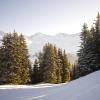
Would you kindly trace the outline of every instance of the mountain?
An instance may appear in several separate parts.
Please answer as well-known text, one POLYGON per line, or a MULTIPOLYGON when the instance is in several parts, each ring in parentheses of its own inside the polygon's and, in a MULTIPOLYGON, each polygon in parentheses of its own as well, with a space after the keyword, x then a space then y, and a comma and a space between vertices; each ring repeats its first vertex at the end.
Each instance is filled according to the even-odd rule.
POLYGON ((45 44, 45 43, 49 43, 47 42, 54 44, 58 47, 66 50, 66 52, 72 54, 76 54, 79 49, 80 43, 80 39, 79 35, 81 34, 77 33, 79 34, 71 34, 71 35, 63 33, 57 34, 52 36, 50 35, 46 35, 41 33, 37 33, 31 36, 26 38, 29 45, 28 46, 30 54, 32 54, 32 55, 36 52, 37 52, 41 51, 43 47, 45 44))
MULTIPOLYGON (((65 49, 67 53, 74 54, 76 54, 79 49, 80 43, 80 39, 79 35, 81 34, 77 33, 79 34, 74 34, 68 35, 70 34, 61 33, 54 35, 53 36, 40 33, 37 33, 31 36, 25 36, 27 43, 30 55, 33 55, 38 52, 42 50, 42 49, 46 42, 47 44, 48 42, 53 44, 60 48, 65 49)), ((2 31, 0 31, 0 39, 2 39, 2 37, 3 37, 5 33, 2 31)))
POLYGON ((86 76, 80 78, 76 80, 72 81, 68 83, 60 84, 45 84, 31 85, 27 86, 29 85, 1 85, 0 88, 0 96, 1 100, 100 100, 100 81, 99 77, 100 75, 100 71, 96 71, 96 72, 90 74, 86 76))

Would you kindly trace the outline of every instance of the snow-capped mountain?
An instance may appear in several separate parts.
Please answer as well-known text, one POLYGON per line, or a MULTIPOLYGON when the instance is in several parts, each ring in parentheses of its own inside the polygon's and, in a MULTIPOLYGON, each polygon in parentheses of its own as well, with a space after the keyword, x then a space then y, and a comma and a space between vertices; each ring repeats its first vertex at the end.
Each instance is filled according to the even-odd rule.
POLYGON ((77 34, 72 34, 72 35, 61 33, 56 35, 50 36, 52 35, 46 35, 41 33, 37 33, 29 37, 27 37, 27 41, 29 45, 28 46, 30 54, 34 54, 36 52, 41 51, 43 47, 45 44, 45 43, 49 43, 47 42, 54 44, 58 47, 66 50, 67 53, 76 54, 79 49, 80 44, 80 40, 79 33, 77 34))
MULTIPOLYGON (((75 34, 71 34, 71 35, 63 33, 61 33, 51 36, 53 35, 48 35, 40 33, 37 33, 31 36, 25 36, 28 46, 29 52, 31 55, 35 54, 37 52, 41 51, 43 47, 45 44, 45 43, 49 43, 47 42, 54 44, 58 47, 66 50, 66 52, 72 54, 76 54, 79 49, 80 43, 80 39, 79 35, 81 35, 79 33, 75 34)), ((5 33, 1 31, 0 32, 0 39, 2 39, 2 38, 5 33)))

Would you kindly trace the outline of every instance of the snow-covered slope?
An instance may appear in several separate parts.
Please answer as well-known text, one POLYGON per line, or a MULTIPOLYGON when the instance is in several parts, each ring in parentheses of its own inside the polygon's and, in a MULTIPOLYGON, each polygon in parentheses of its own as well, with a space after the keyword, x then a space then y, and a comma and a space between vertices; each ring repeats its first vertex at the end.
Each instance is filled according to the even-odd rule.
POLYGON ((69 83, 55 85, 53 84, 41 84, 33 86, 23 86, 23 88, 19 88, 15 86, 12 86, 16 88, 10 88, 10 89, 6 86, 0 86, 0 100, 100 100, 100 78, 99 80, 100 75, 100 71, 96 71, 98 72, 95 72, 86 76, 73 81, 69 83), (5 87, 4 88, 4 89, 1 88, 5 87), (29 88, 30 87, 32 88, 29 88), (37 87, 39 88, 36 88, 37 87))

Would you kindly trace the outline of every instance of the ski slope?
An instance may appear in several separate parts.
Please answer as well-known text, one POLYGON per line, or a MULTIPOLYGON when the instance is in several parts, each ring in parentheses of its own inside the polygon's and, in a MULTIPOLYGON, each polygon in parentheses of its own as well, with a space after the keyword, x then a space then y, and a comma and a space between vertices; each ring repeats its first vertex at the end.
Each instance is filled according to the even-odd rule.
POLYGON ((63 84, 53 85, 55 84, 42 84, 31 86, 24 86, 20 85, 16 86, 12 85, 13 86, 5 85, 1 85, 0 88, 0 100, 100 100, 100 71, 96 71, 98 72, 95 72, 79 79, 73 81, 69 83, 63 84))

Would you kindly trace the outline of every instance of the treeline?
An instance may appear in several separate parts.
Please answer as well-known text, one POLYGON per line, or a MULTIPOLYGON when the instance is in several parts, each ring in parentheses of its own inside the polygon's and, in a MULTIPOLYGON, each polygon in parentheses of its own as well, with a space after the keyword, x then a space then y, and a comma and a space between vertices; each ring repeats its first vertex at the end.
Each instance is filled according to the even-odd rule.
POLYGON ((55 46, 51 45, 53 44, 47 43, 43 48, 43 50, 40 54, 39 52, 38 59, 35 59, 34 65, 33 68, 32 82, 35 83, 41 82, 54 83, 64 83, 71 80, 70 71, 71 73, 70 64, 68 61, 67 54, 66 56, 65 50, 63 51, 55 46))
POLYGON ((38 54, 38 58, 34 61, 34 66, 30 63, 28 51, 27 47, 26 42, 23 35, 18 35, 18 33, 14 31, 13 33, 5 34, 2 40, 2 44, 0 47, 0 84, 32 84, 41 82, 52 83, 63 83, 67 81, 70 81, 71 77, 70 76, 70 64, 68 61, 67 55, 66 55, 65 51, 60 50, 62 49, 57 49, 57 47, 52 45, 53 44, 48 43, 43 47, 43 51, 42 52, 38 54))

